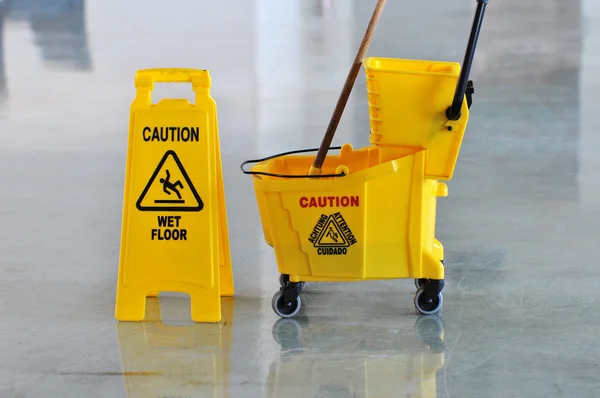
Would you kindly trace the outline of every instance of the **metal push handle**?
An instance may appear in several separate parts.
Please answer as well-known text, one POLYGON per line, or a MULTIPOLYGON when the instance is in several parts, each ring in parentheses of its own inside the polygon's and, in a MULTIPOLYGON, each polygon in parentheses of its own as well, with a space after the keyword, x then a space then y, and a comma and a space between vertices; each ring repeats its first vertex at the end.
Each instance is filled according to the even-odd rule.
POLYGON ((468 79, 472 64, 479 35, 483 21, 483 19, 488 0, 476 0, 478 3, 467 47, 465 53, 463 64, 457 85, 455 91, 453 101, 451 106, 447 108, 446 115, 449 120, 458 120, 462 114, 460 112, 469 83, 468 79))

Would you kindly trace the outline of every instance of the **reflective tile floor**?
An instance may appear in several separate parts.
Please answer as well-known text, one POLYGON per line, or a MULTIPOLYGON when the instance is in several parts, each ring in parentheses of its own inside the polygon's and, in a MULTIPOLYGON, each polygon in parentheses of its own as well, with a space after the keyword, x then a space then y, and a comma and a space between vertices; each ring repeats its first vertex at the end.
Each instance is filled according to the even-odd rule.
MULTIPOLYGON (((447 198, 440 198, 437 236, 446 248, 446 286, 441 317, 417 317, 412 302, 415 289, 411 279, 345 284, 310 284, 302 296, 304 307, 295 319, 279 319, 271 309, 271 298, 279 286, 275 255, 263 238, 251 178, 239 171, 241 161, 289 150, 318 146, 375 3, 370 0, 226 0, 222 1, 0 0, 0 172, 3 189, 0 198, 0 398, 65 397, 195 397, 478 397, 600 397, 599 289, 600 285, 600 123, 600 3, 596 0, 490 0, 471 76, 476 84, 470 122, 447 198), (177 294, 148 299, 145 323, 118 323, 114 317, 129 110, 135 70, 156 67, 209 68, 218 109, 236 293, 234 299, 223 299, 223 319, 218 325, 190 323, 189 300, 177 294)), ((461 61, 475 7, 475 0, 389 1, 368 54, 374 56, 461 61)), ((364 74, 362 70, 333 144, 368 145, 369 124, 364 74)), ((190 96, 187 88, 160 87, 161 96, 190 96)))

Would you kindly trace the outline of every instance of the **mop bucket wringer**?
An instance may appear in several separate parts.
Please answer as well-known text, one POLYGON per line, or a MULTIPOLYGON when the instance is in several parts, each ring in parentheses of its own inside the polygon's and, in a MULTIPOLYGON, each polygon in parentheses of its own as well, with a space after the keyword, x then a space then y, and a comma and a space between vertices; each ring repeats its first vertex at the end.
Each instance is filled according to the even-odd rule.
POLYGON ((473 91, 472 82, 467 79, 486 0, 478 0, 479 4, 462 69, 459 63, 388 58, 368 58, 363 61, 368 96, 371 146, 355 149, 349 144, 330 149, 339 150, 339 154, 326 156, 320 174, 308 175, 315 156, 300 153, 317 150, 294 151, 261 159, 245 161, 242 165, 242 172, 252 175, 265 241, 273 247, 280 276, 280 290, 273 296, 272 307, 276 314, 284 318, 296 316, 301 306, 300 295, 305 282, 352 282, 356 281, 413 278, 417 289, 413 300, 417 313, 425 315, 438 313, 442 309, 444 280, 444 248, 435 236, 437 198, 447 196, 449 190, 443 181, 452 178, 469 117, 473 91), (244 166, 251 163, 255 164, 247 171, 244 166))

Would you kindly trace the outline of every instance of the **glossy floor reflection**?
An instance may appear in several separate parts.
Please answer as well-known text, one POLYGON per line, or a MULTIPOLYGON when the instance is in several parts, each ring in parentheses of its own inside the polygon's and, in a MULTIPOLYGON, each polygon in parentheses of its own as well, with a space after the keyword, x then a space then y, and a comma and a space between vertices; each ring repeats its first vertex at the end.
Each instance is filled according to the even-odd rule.
POLYGON ((148 302, 146 321, 141 323, 122 322, 117 325, 117 334, 122 364, 122 374, 127 397, 157 396, 162 397, 229 397, 231 369, 231 360, 234 301, 230 297, 223 300, 223 319, 221 324, 197 324, 191 325, 171 324, 160 316, 160 304, 158 298, 150 298, 148 302))
POLYGON ((436 376, 444 364, 443 323, 438 317, 419 317, 413 327, 406 325, 345 325, 326 322, 312 323, 310 317, 282 319, 273 324, 273 338, 281 348, 281 354, 271 365, 269 375, 270 397, 371 397, 403 395, 415 397, 436 397, 438 389, 436 376))
MULTIPOLYGON (((445 307, 439 319, 415 316, 412 281, 381 281, 346 284, 310 284, 302 296, 303 308, 296 319, 281 321, 271 310, 271 299, 279 285, 274 252, 264 241, 251 180, 239 170, 240 162, 284 151, 318 146, 375 2, 352 0, 275 0, 179 1, 176 6, 159 1, 72 0, 68 1, 0 0, 0 173, 4 188, 0 200, 0 306, 4 318, 0 325, 0 398, 70 397, 477 397, 600 397, 600 349, 597 343, 600 201, 598 149, 600 145, 600 3, 596 0, 490 0, 472 74, 476 88, 470 121, 448 197, 439 200, 438 237, 446 249, 445 307), (189 299, 172 294, 149 300, 147 321, 135 324, 115 322, 114 311, 128 120, 135 70, 154 67, 209 68, 218 107, 236 295, 223 303, 224 317, 218 325, 193 325, 189 320, 189 299)), ((389 1, 368 54, 375 56, 461 61, 476 1, 389 1)), ((364 75, 362 70, 333 143, 367 146, 369 129, 364 75)), ((190 90, 159 86, 160 95, 190 97, 190 90)))

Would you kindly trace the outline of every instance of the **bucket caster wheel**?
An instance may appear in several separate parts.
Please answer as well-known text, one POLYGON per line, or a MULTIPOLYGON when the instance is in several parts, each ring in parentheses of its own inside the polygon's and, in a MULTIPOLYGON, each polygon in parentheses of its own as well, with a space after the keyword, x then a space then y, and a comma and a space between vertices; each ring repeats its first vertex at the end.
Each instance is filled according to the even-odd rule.
POLYGON ((272 307, 275 313, 279 316, 283 318, 290 318, 295 316, 299 311, 301 307, 301 299, 299 295, 296 296, 295 299, 290 300, 285 298, 284 290, 279 290, 281 291, 276 292, 272 300, 272 307))
POLYGON ((414 304, 416 309, 420 314, 425 315, 431 315, 436 314, 442 309, 443 303, 443 297, 441 292, 434 296, 427 295, 425 291, 425 287, 421 287, 415 294, 414 299, 414 304))
POLYGON ((289 275, 287 274, 280 274, 279 279, 279 283, 281 287, 285 287, 289 281, 289 275))
POLYGON ((427 280, 426 278, 419 278, 414 280, 415 286, 418 289, 422 288, 425 284, 427 280))
MULTIPOLYGON (((290 278, 288 274, 280 274, 279 279, 279 283, 282 288, 287 286, 286 285, 290 282, 290 278)), ((304 288, 305 284, 305 282, 297 282, 302 286, 300 287, 304 288)))

